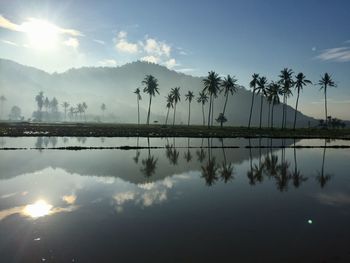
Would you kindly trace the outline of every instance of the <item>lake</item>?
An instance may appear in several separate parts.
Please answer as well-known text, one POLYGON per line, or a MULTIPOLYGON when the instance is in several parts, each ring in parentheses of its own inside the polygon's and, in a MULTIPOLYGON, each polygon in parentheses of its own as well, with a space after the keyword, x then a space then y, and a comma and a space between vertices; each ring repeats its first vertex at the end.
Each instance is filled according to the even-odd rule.
POLYGON ((334 148, 334 146, 350 146, 350 141, 342 141, 275 139, 246 139, 132 138, 76 138, 21 137, 17 138, 0 138, 0 244, 0 262, 209 262, 350 262, 350 148, 334 148), (117 147, 137 145, 140 149, 121 150, 117 147), (81 147, 77 151, 64 149, 64 147, 81 147))

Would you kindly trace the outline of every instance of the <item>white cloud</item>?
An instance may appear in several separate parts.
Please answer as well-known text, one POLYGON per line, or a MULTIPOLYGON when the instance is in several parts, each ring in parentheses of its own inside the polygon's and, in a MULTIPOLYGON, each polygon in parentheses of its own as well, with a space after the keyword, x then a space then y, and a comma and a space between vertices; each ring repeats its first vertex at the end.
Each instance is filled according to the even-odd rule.
POLYGON ((106 59, 99 61, 98 64, 103 67, 115 67, 117 65, 117 61, 113 59, 106 59))
POLYGON ((165 42, 161 42, 156 40, 153 38, 147 38, 145 43, 143 44, 144 50, 147 54, 150 54, 158 56, 163 56, 170 57, 171 47, 167 44, 165 42))
POLYGON ((21 24, 17 24, 7 19, 1 15, 0 16, 0 27, 5 28, 9 30, 20 32, 28 33, 29 32, 33 29, 33 26, 38 26, 50 28, 52 30, 56 31, 57 33, 69 35, 77 37, 80 36, 85 36, 81 32, 75 29, 70 29, 62 28, 58 26, 42 20, 34 18, 29 18, 21 24))
POLYGON ((128 42, 127 37, 127 32, 123 31, 120 31, 117 36, 116 43, 117 41, 116 46, 117 50, 121 52, 133 54, 137 53, 139 49, 138 44, 134 43, 128 42))
POLYGON ((151 63, 159 63, 160 59, 157 57, 150 55, 152 56, 145 56, 141 58, 141 61, 143 61, 151 63))
POLYGON ((96 39, 93 40, 93 41, 99 44, 104 45, 105 45, 105 41, 100 40, 96 39))
POLYGON ((177 61, 173 58, 169 59, 169 60, 165 62, 165 65, 170 69, 171 69, 175 66, 177 65, 176 62, 177 61))
POLYGON ((195 68, 180 68, 182 69, 177 69, 176 71, 184 73, 192 72, 196 70, 195 68))
POLYGON ((63 44, 70 47, 77 48, 79 45, 79 40, 76 38, 72 38, 72 37, 63 42, 63 44))
POLYGON ((317 58, 323 61, 327 61, 344 62, 349 62, 350 60, 350 47, 336 47, 338 48, 333 48, 324 50, 315 58, 317 58))
POLYGON ((6 44, 18 47, 19 45, 17 43, 10 41, 6 40, 2 40, 0 41, 6 44))

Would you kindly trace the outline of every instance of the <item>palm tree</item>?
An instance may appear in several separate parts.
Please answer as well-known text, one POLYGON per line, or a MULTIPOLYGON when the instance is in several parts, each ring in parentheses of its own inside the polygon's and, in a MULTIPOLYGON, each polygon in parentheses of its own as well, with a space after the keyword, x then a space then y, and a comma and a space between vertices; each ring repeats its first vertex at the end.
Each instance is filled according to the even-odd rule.
POLYGON ((38 95, 36 95, 35 99, 37 103, 38 107, 39 121, 42 121, 42 110, 44 103, 44 94, 41 90, 38 95))
POLYGON ((297 97, 295 109, 294 124, 293 128, 295 131, 296 125, 297 113, 299 98, 300 92, 303 88, 305 86, 308 84, 312 84, 313 83, 309 80, 305 78, 307 77, 302 73, 298 73, 300 74, 296 75, 295 88, 296 90, 297 88, 297 97))
POLYGON ((5 96, 3 95, 0 96, 1 111, 0 115, 0 119, 2 119, 3 115, 3 110, 5 101, 7 100, 5 96))
POLYGON ((321 86, 320 90, 324 89, 325 101, 325 118, 326 126, 328 126, 327 119, 328 116, 327 111, 327 88, 330 87, 337 87, 337 86, 333 80, 331 75, 327 73, 326 72, 319 82, 320 87, 321 86))
POLYGON ((44 101, 44 105, 46 113, 48 113, 48 110, 50 106, 50 101, 47 96, 44 101))
POLYGON ((85 113, 88 107, 86 103, 84 101, 82 104, 84 116, 85 121, 86 123, 86 114, 85 113))
POLYGON ((106 109, 106 107, 105 103, 102 103, 101 108, 103 115, 103 119, 104 117, 104 113, 106 109))
POLYGON ((292 95, 291 88, 293 87, 294 83, 292 77, 293 73, 294 73, 291 69, 285 68, 284 68, 279 76, 280 78, 279 83, 281 84, 283 92, 283 104, 282 123, 282 129, 286 127, 287 113, 287 100, 290 95, 292 95))
POLYGON ((262 121, 263 103, 263 99, 265 95, 266 97, 267 81, 266 77, 259 77, 256 89, 256 94, 259 94, 259 92, 261 96, 260 111, 260 122, 259 127, 261 130, 262 126, 262 121))
POLYGON ((62 103, 62 107, 64 108, 65 118, 65 122, 67 117, 67 113, 68 107, 71 105, 69 103, 65 101, 65 102, 62 103))
POLYGON ((180 87, 174 87, 176 88, 172 88, 170 92, 172 99, 173 99, 174 107, 173 123, 173 127, 175 123, 176 112, 176 108, 177 104, 180 100, 180 87))
POLYGON ((71 119, 72 120, 74 116, 75 112, 75 108, 74 107, 70 107, 69 111, 69 115, 71 119))
POLYGON ((83 104, 79 103, 77 106, 76 112, 80 114, 80 118, 82 121, 82 114, 84 113, 84 109, 83 104))
POLYGON ((249 84, 250 88, 252 88, 252 98, 250 112, 249 120, 248 124, 248 128, 250 128, 251 122, 252 112, 254 103, 255 93, 258 82, 259 74, 254 73, 252 76, 252 79, 250 83, 249 84))
POLYGON ((189 104, 189 109, 188 122, 188 126, 190 125, 190 121, 191 109, 191 103, 194 97, 194 95, 192 91, 188 91, 187 95, 186 93, 185 96, 185 100, 188 100, 189 104))
POLYGON ((143 92, 148 93, 150 98, 149 101, 149 107, 147 117, 147 125, 149 125, 152 99, 156 94, 157 92, 159 95, 158 86, 158 81, 154 76, 150 75, 146 75, 146 76, 142 82, 143 85, 145 85, 143 92))
POLYGON ((204 87, 203 92, 208 93, 210 97, 209 104, 208 124, 208 128, 210 128, 211 118, 210 120, 210 115, 212 115, 213 117, 214 100, 215 97, 217 97, 217 94, 220 89, 221 81, 221 79, 218 74, 213 71, 210 71, 207 78, 203 79, 204 87))
POLYGON ((208 98, 209 98, 205 92, 203 91, 202 90, 199 94, 198 99, 197 97, 197 102, 202 104, 202 108, 203 122, 203 126, 205 125, 205 121, 204 108, 205 103, 208 102, 208 98))
POLYGON ((137 99, 138 115, 138 126, 140 123, 140 114, 139 105, 139 101, 143 99, 142 98, 140 94, 140 90, 138 87, 134 92, 136 95, 137 99))
MULTIPOLYGON (((221 84, 222 88, 221 92, 224 91, 225 101, 223 109, 222 116, 225 116, 225 112, 228 99, 228 95, 231 93, 232 96, 235 92, 237 92, 238 87, 237 80, 235 77, 231 77, 229 74, 226 78, 224 78, 221 84)), ((223 126, 223 122, 220 122, 221 127, 223 126)))
POLYGON ((169 114, 170 108, 173 108, 174 107, 173 102, 173 98, 171 93, 170 92, 166 98, 167 105, 166 103, 167 111, 166 119, 165 124, 166 126, 167 124, 169 114))
POLYGON ((269 86, 268 91, 271 101, 272 105, 271 114, 271 128, 273 129, 274 111, 274 107, 275 105, 280 103, 280 99, 279 97, 281 90, 280 91, 280 86, 278 83, 274 82, 272 82, 269 86))

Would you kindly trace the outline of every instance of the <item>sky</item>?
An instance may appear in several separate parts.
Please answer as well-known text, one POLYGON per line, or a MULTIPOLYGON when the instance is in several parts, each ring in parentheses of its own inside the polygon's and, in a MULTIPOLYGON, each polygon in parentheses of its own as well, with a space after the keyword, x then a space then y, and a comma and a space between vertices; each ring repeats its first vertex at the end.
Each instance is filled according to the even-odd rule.
MULTIPOLYGON (((295 0, 291 1, 269 0, 206 1, 186 0, 111 1, 73 0, 47 1, 17 0, 0 0, 0 57, 13 60, 22 64, 33 66, 48 72, 63 72, 73 67, 92 66, 119 66, 131 61, 142 60, 162 64, 170 69, 196 76, 203 76, 213 69, 221 75, 234 74, 243 86, 247 87, 251 76, 255 72, 264 75, 270 80, 277 80, 281 69, 288 67, 293 69, 295 73, 302 72, 316 84, 324 72, 330 72, 339 87, 329 91, 330 112, 336 117, 350 119, 350 43, 349 20, 350 0, 295 0)), ((322 116, 323 95, 315 84, 305 88, 301 102, 301 110, 310 115, 317 117, 322 116)), ((293 105, 293 97, 289 103, 293 105)))

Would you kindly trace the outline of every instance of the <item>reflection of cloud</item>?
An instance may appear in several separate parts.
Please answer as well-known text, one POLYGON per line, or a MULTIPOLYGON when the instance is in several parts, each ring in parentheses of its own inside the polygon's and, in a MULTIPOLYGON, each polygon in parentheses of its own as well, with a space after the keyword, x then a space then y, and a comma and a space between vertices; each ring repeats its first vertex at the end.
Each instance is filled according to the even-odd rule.
POLYGON ((116 194, 114 197, 114 199, 118 205, 121 205, 128 201, 133 200, 134 200, 135 196, 135 193, 134 193, 130 191, 126 192, 124 192, 116 194))
POLYGON ((62 197, 62 200, 66 202, 67 204, 71 205, 75 203, 77 196, 75 195, 66 195, 62 197))
POLYGON ((350 205, 350 195, 348 194, 342 193, 338 192, 340 193, 327 194, 323 194, 323 193, 317 195, 316 198, 322 203, 328 205, 335 206, 350 205))
POLYGON ((137 200, 140 201, 142 201, 143 206, 147 207, 157 203, 160 203, 166 200, 167 200, 167 192, 166 190, 162 190, 162 191, 157 190, 155 191, 148 191, 141 195, 141 199, 137 200))
POLYGON ((96 179, 95 179, 98 183, 107 184, 111 184, 115 183, 115 178, 111 177, 96 177, 96 179))
POLYGON ((155 187, 155 183, 144 183, 142 184, 138 184, 137 186, 142 189, 146 190, 150 190, 154 188, 155 187))

